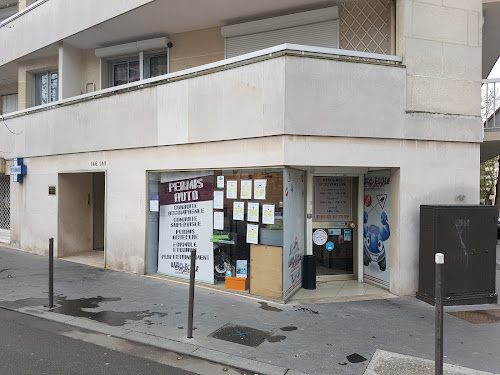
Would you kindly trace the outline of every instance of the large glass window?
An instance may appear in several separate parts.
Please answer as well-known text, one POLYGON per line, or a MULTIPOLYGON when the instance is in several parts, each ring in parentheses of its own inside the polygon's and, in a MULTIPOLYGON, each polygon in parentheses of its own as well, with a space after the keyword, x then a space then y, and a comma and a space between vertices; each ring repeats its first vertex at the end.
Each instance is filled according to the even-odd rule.
POLYGON ((50 103, 58 100, 58 72, 43 72, 45 73, 34 74, 34 106, 50 103))
POLYGON ((149 198, 148 217, 148 272, 178 277, 189 277, 190 259, 191 250, 197 248, 197 281, 209 283, 224 283, 226 277, 247 276, 251 275, 250 256, 252 247, 262 245, 272 246, 279 254, 278 271, 282 268, 281 254, 283 246, 283 169, 273 169, 192 171, 180 172, 150 172, 148 178, 148 194, 149 198))

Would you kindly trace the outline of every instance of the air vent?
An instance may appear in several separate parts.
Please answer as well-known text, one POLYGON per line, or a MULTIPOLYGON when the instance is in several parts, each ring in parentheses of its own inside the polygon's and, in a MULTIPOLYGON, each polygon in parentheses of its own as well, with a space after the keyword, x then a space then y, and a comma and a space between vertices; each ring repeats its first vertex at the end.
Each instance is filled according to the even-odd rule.
POLYGON ((56 194, 56 186, 49 186, 48 189, 48 195, 51 196, 55 196, 56 194))

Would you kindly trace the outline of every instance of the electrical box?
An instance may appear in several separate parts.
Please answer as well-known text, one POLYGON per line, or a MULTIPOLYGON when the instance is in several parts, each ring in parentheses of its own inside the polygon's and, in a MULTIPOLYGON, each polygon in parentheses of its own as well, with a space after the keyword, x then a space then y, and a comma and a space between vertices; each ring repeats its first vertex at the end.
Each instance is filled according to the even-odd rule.
POLYGON ((489 206, 463 205, 459 206, 449 205, 440 205, 436 206, 420 206, 420 213, 419 285, 416 297, 431 304, 435 303, 435 266, 434 255, 439 252, 444 254, 444 305, 455 305, 493 303, 497 302, 495 291, 496 261, 496 245, 498 218, 498 206, 489 206))

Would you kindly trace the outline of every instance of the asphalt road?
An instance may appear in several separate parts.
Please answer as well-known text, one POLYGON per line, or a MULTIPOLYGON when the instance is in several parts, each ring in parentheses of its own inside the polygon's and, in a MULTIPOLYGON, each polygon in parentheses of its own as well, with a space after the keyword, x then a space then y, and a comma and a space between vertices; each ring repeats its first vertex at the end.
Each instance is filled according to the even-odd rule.
POLYGON ((0 308, 0 375, 28 375, 32 374, 69 375, 89 374, 124 375, 156 374, 179 375, 204 374, 241 374, 242 372, 216 364, 193 358, 183 356, 152 347, 97 333, 80 329, 60 323, 49 321, 28 315, 0 308))

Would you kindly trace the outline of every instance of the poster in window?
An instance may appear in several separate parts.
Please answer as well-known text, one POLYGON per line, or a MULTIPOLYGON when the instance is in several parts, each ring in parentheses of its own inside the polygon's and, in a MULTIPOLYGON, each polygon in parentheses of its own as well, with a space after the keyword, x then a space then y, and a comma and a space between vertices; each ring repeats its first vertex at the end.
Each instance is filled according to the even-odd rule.
POLYGON ((224 192, 215 190, 214 193, 214 209, 223 209, 224 207, 224 192))
POLYGON ((233 202, 233 220, 236 220, 240 221, 244 220, 244 202, 235 202, 237 201, 233 202))
POLYGON ((390 220, 391 215, 390 206, 390 171, 378 171, 365 173, 364 196, 363 254, 364 272, 364 279, 389 290, 390 286, 390 220))
POLYGON ((226 185, 227 185, 227 189, 226 194, 227 199, 237 199, 237 181, 235 180, 227 180, 226 185))
POLYGON ((224 230, 224 213, 221 211, 214 211, 213 215, 214 215, 213 225, 213 229, 218 230, 224 230))
POLYGON ((258 244, 258 230, 259 226, 256 224, 247 224, 247 231, 246 242, 250 244, 258 244))
POLYGON ((266 198, 266 192, 267 180, 265 179, 255 179, 254 182, 254 199, 261 200, 265 200, 266 198))
POLYGON ((247 278, 248 273, 247 260, 237 260, 236 263, 236 277, 239 278, 247 278))
POLYGON ((160 209, 158 259, 158 272, 167 275, 185 278, 189 278, 190 268, 190 256, 192 250, 197 250, 196 280, 210 283, 214 283, 213 245, 210 241, 213 231, 213 176, 201 176, 182 180, 169 181, 160 184, 160 195, 159 199, 160 209))
POLYGON ((322 222, 331 221, 352 221, 352 177, 314 177, 314 221, 322 222))
POLYGON ((264 204, 262 207, 262 223, 265 224, 274 224, 275 212, 275 205, 264 204))
POLYGON ((241 180, 241 186, 240 199, 252 199, 252 180, 241 180))
POLYGON ((247 217, 247 221, 255 222, 259 222, 259 203, 248 202, 247 217))
POLYGON ((224 189, 224 176, 217 176, 217 188, 220 189, 224 189))

